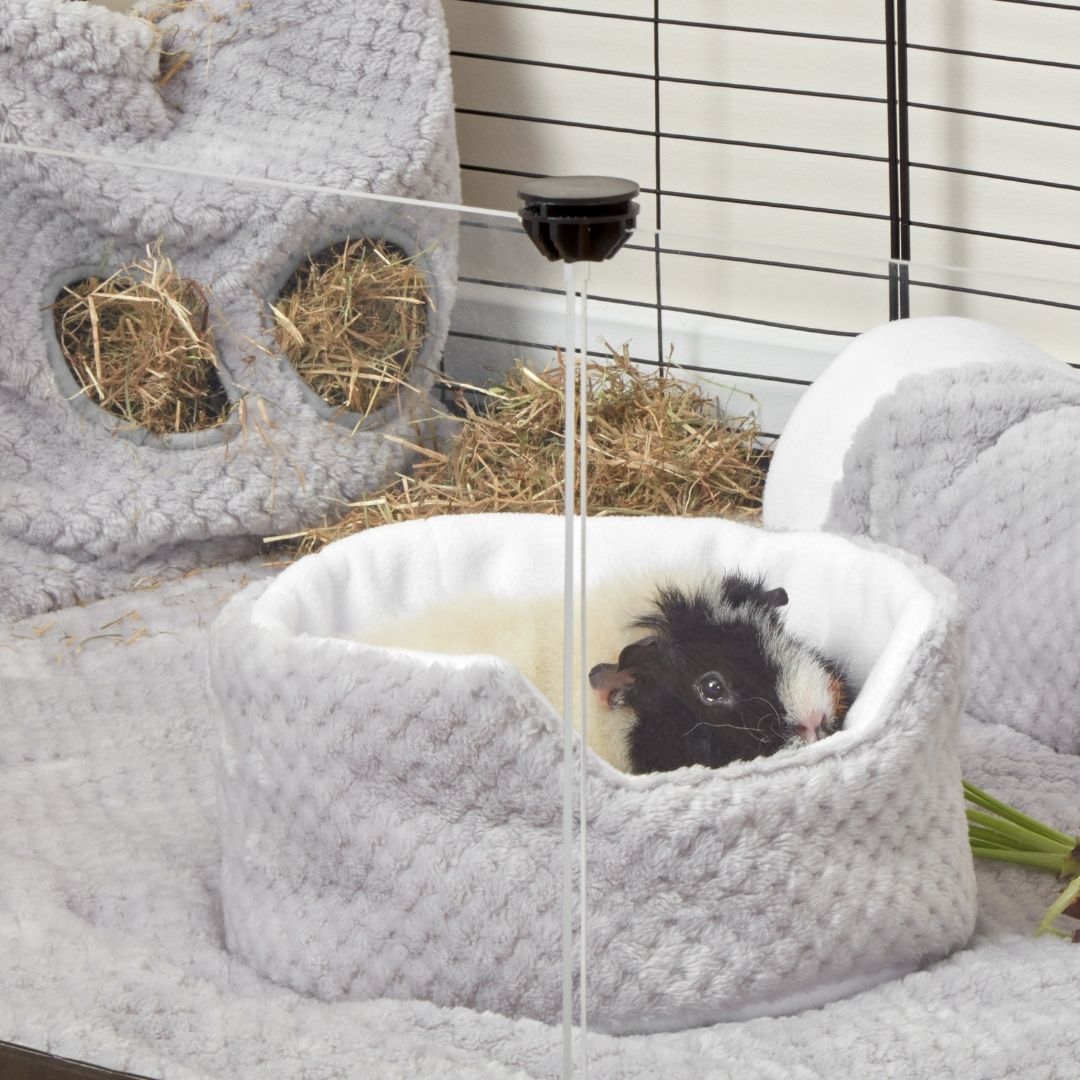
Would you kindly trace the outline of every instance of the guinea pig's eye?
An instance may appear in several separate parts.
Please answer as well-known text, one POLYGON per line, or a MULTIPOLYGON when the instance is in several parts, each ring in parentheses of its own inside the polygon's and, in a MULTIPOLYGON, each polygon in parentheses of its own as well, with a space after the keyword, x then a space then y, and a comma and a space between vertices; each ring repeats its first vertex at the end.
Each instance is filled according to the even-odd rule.
POLYGON ((712 671, 704 674, 697 679, 694 684, 695 691, 701 700, 707 704, 715 704, 731 698, 731 689, 723 677, 719 672, 712 671))

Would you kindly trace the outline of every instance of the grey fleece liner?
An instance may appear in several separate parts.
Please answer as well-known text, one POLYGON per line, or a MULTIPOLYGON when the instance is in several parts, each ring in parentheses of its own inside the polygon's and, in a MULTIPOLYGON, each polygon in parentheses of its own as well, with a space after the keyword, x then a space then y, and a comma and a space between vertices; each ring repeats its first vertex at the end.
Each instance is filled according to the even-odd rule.
MULTIPOLYGON (((273 981, 325 999, 415 998, 555 1022, 560 1013, 561 731, 557 716, 515 668, 486 656, 449 657, 362 645, 351 638, 384 619, 459 595, 519 596, 561 588, 562 521, 545 515, 464 515, 384 527, 343 541, 291 567, 264 591, 250 590, 223 611, 211 641, 211 682, 221 708, 222 900, 228 945, 273 981)), ((598 1029, 611 1032, 656 1030, 796 1010, 861 990, 946 955, 971 935, 975 900, 954 739, 964 691, 963 645, 950 587, 936 574, 826 534, 778 536, 723 520, 599 519, 590 523, 591 581, 678 566, 758 572, 790 594, 786 624, 844 661, 861 690, 842 732, 793 753, 712 771, 703 767, 631 778, 589 753, 589 1016, 598 1029)))
POLYGON ((192 3, 160 24, 164 49, 191 48, 198 57, 158 91, 159 40, 147 23, 95 6, 51 0, 0 0, 0 116, 5 140, 146 163, 140 168, 0 151, 0 292, 4 329, 0 342, 0 617, 15 618, 132 587, 136 583, 261 549, 261 538, 309 526, 391 479, 406 463, 406 451, 383 434, 410 438, 429 409, 428 394, 448 328, 456 281, 457 218, 450 212, 362 199, 364 191, 457 203, 459 190, 448 51, 438 0, 261 0, 255 8, 238 0, 192 3), (214 297, 219 358, 245 408, 245 428, 167 444, 119 437, 96 409, 74 408, 51 363, 41 308, 46 289, 75 268, 128 265, 158 241, 179 272, 202 283, 214 297), (280 357, 265 304, 300 258, 345 235, 387 237, 425 258, 434 297, 426 351, 409 392, 369 426, 326 421, 328 410, 280 357), (264 177, 297 187, 217 180, 165 171, 153 166, 264 177))
MULTIPOLYGON (((265 569, 238 567, 64 611, 0 630, 0 690, 4 719, 0 759, 0 1039, 169 1080, 559 1080, 562 1038, 559 1026, 415 1000, 322 1001, 270 983, 225 949, 218 878, 221 859, 215 773, 218 715, 204 680, 209 626, 230 596, 265 569)), ((614 1037, 592 1032, 588 1041, 589 1075, 597 1080, 815 1080, 885 1076, 930 1080, 1072 1075, 1080 1053, 1076 1008, 1080 948, 1030 933, 1058 886, 1050 875, 983 863, 978 869, 979 920, 975 941, 940 963, 833 1004, 791 1016, 721 1024, 677 1033, 614 1037)), ((965 721, 960 746, 964 775, 1041 818, 1080 833, 1080 756, 1058 754, 1007 727, 965 721)), ((844 843, 840 834, 821 870, 842 866, 844 843)), ((944 911, 948 897, 930 894, 929 912, 944 911)), ((558 971, 537 970, 532 980, 558 982, 558 971)), ((831 913, 815 915, 827 933, 831 913)), ((888 870, 888 848, 878 856, 888 870)))

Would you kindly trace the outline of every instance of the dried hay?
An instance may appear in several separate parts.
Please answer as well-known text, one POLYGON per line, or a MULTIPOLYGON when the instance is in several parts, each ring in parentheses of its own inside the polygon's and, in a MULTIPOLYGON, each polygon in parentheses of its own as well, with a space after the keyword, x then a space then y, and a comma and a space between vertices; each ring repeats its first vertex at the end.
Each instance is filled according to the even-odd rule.
POLYGON ((157 83, 159 90, 165 88, 173 78, 191 64, 193 56, 192 49, 184 47, 169 47, 166 41, 166 34, 160 25, 168 16, 183 11, 193 0, 164 0, 137 17, 150 24, 154 29, 157 37, 159 52, 159 72, 157 83))
MULTIPOLYGON (((625 347, 607 363, 588 363, 588 512, 593 515, 656 514, 752 519, 759 515, 767 457, 754 416, 730 417, 697 387, 668 374, 642 372, 630 360, 625 347)), ((563 362, 560 356, 556 364, 537 374, 519 365, 503 385, 487 390, 452 384, 452 396, 464 411, 449 454, 415 446, 421 457, 413 472, 372 497, 351 505, 345 517, 292 535, 268 538, 267 542, 290 542, 300 556, 367 527, 447 513, 504 511, 561 513, 563 508, 563 362), (487 401, 480 410, 468 405, 463 390, 478 391, 487 401)))
MULTIPOLYGON (((181 45, 174 28, 161 26, 169 16, 180 13, 194 4, 201 8, 209 28, 228 22, 229 12, 215 10, 206 0, 163 0, 159 3, 135 16, 148 24, 155 30, 159 51, 159 72, 157 83, 159 90, 164 90, 175 76, 193 63, 196 46, 203 44, 193 38, 187 45, 181 45)), ((207 65, 209 66, 212 47, 228 43, 238 37, 238 30, 224 37, 216 37, 212 32, 206 35, 205 48, 207 65)), ((252 11, 252 3, 247 1, 235 8, 236 13, 246 13, 252 11)))
POLYGON ((288 280, 272 310, 277 326, 277 342, 302 379, 328 404, 366 416, 384 404, 397 388, 404 386, 426 338, 428 293, 426 275, 416 261, 388 242, 363 239, 345 241, 310 257, 288 280))
POLYGON ((147 248, 147 257, 104 278, 92 277, 67 286, 52 307, 59 346, 84 395, 134 426, 158 435, 201 430, 219 425, 229 414, 229 402, 218 373, 218 362, 209 323, 209 308, 206 295, 197 283, 181 277, 161 251, 147 248))

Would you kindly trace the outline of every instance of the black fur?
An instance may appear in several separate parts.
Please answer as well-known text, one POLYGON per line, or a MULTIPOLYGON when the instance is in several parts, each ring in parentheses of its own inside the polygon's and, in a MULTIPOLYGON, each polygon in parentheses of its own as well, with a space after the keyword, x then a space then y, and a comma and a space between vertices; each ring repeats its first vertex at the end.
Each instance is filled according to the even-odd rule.
POLYGON ((766 589, 763 577, 751 578, 741 574, 732 574, 713 584, 707 583, 689 593, 673 586, 661 586, 657 591, 656 610, 636 618, 631 625, 652 630, 670 637, 691 634, 703 625, 719 625, 718 611, 729 607, 737 611, 742 608, 747 614, 752 611, 778 625, 780 621, 776 609, 788 603, 788 597, 784 588, 766 589))

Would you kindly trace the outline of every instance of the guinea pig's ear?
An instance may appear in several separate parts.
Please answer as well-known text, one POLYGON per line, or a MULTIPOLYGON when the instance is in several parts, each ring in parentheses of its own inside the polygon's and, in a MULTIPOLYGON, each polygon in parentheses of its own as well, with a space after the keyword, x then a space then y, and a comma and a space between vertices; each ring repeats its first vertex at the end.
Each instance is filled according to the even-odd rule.
POLYGON ((731 574, 723 580, 724 591, 728 602, 735 607, 748 603, 754 603, 765 607, 776 608, 784 606, 788 603, 788 595, 782 587, 766 589, 763 577, 751 578, 741 574, 731 574))
POLYGON ((774 607, 781 607, 788 604, 789 599, 785 589, 781 587, 763 592, 760 597, 762 602, 774 607))

